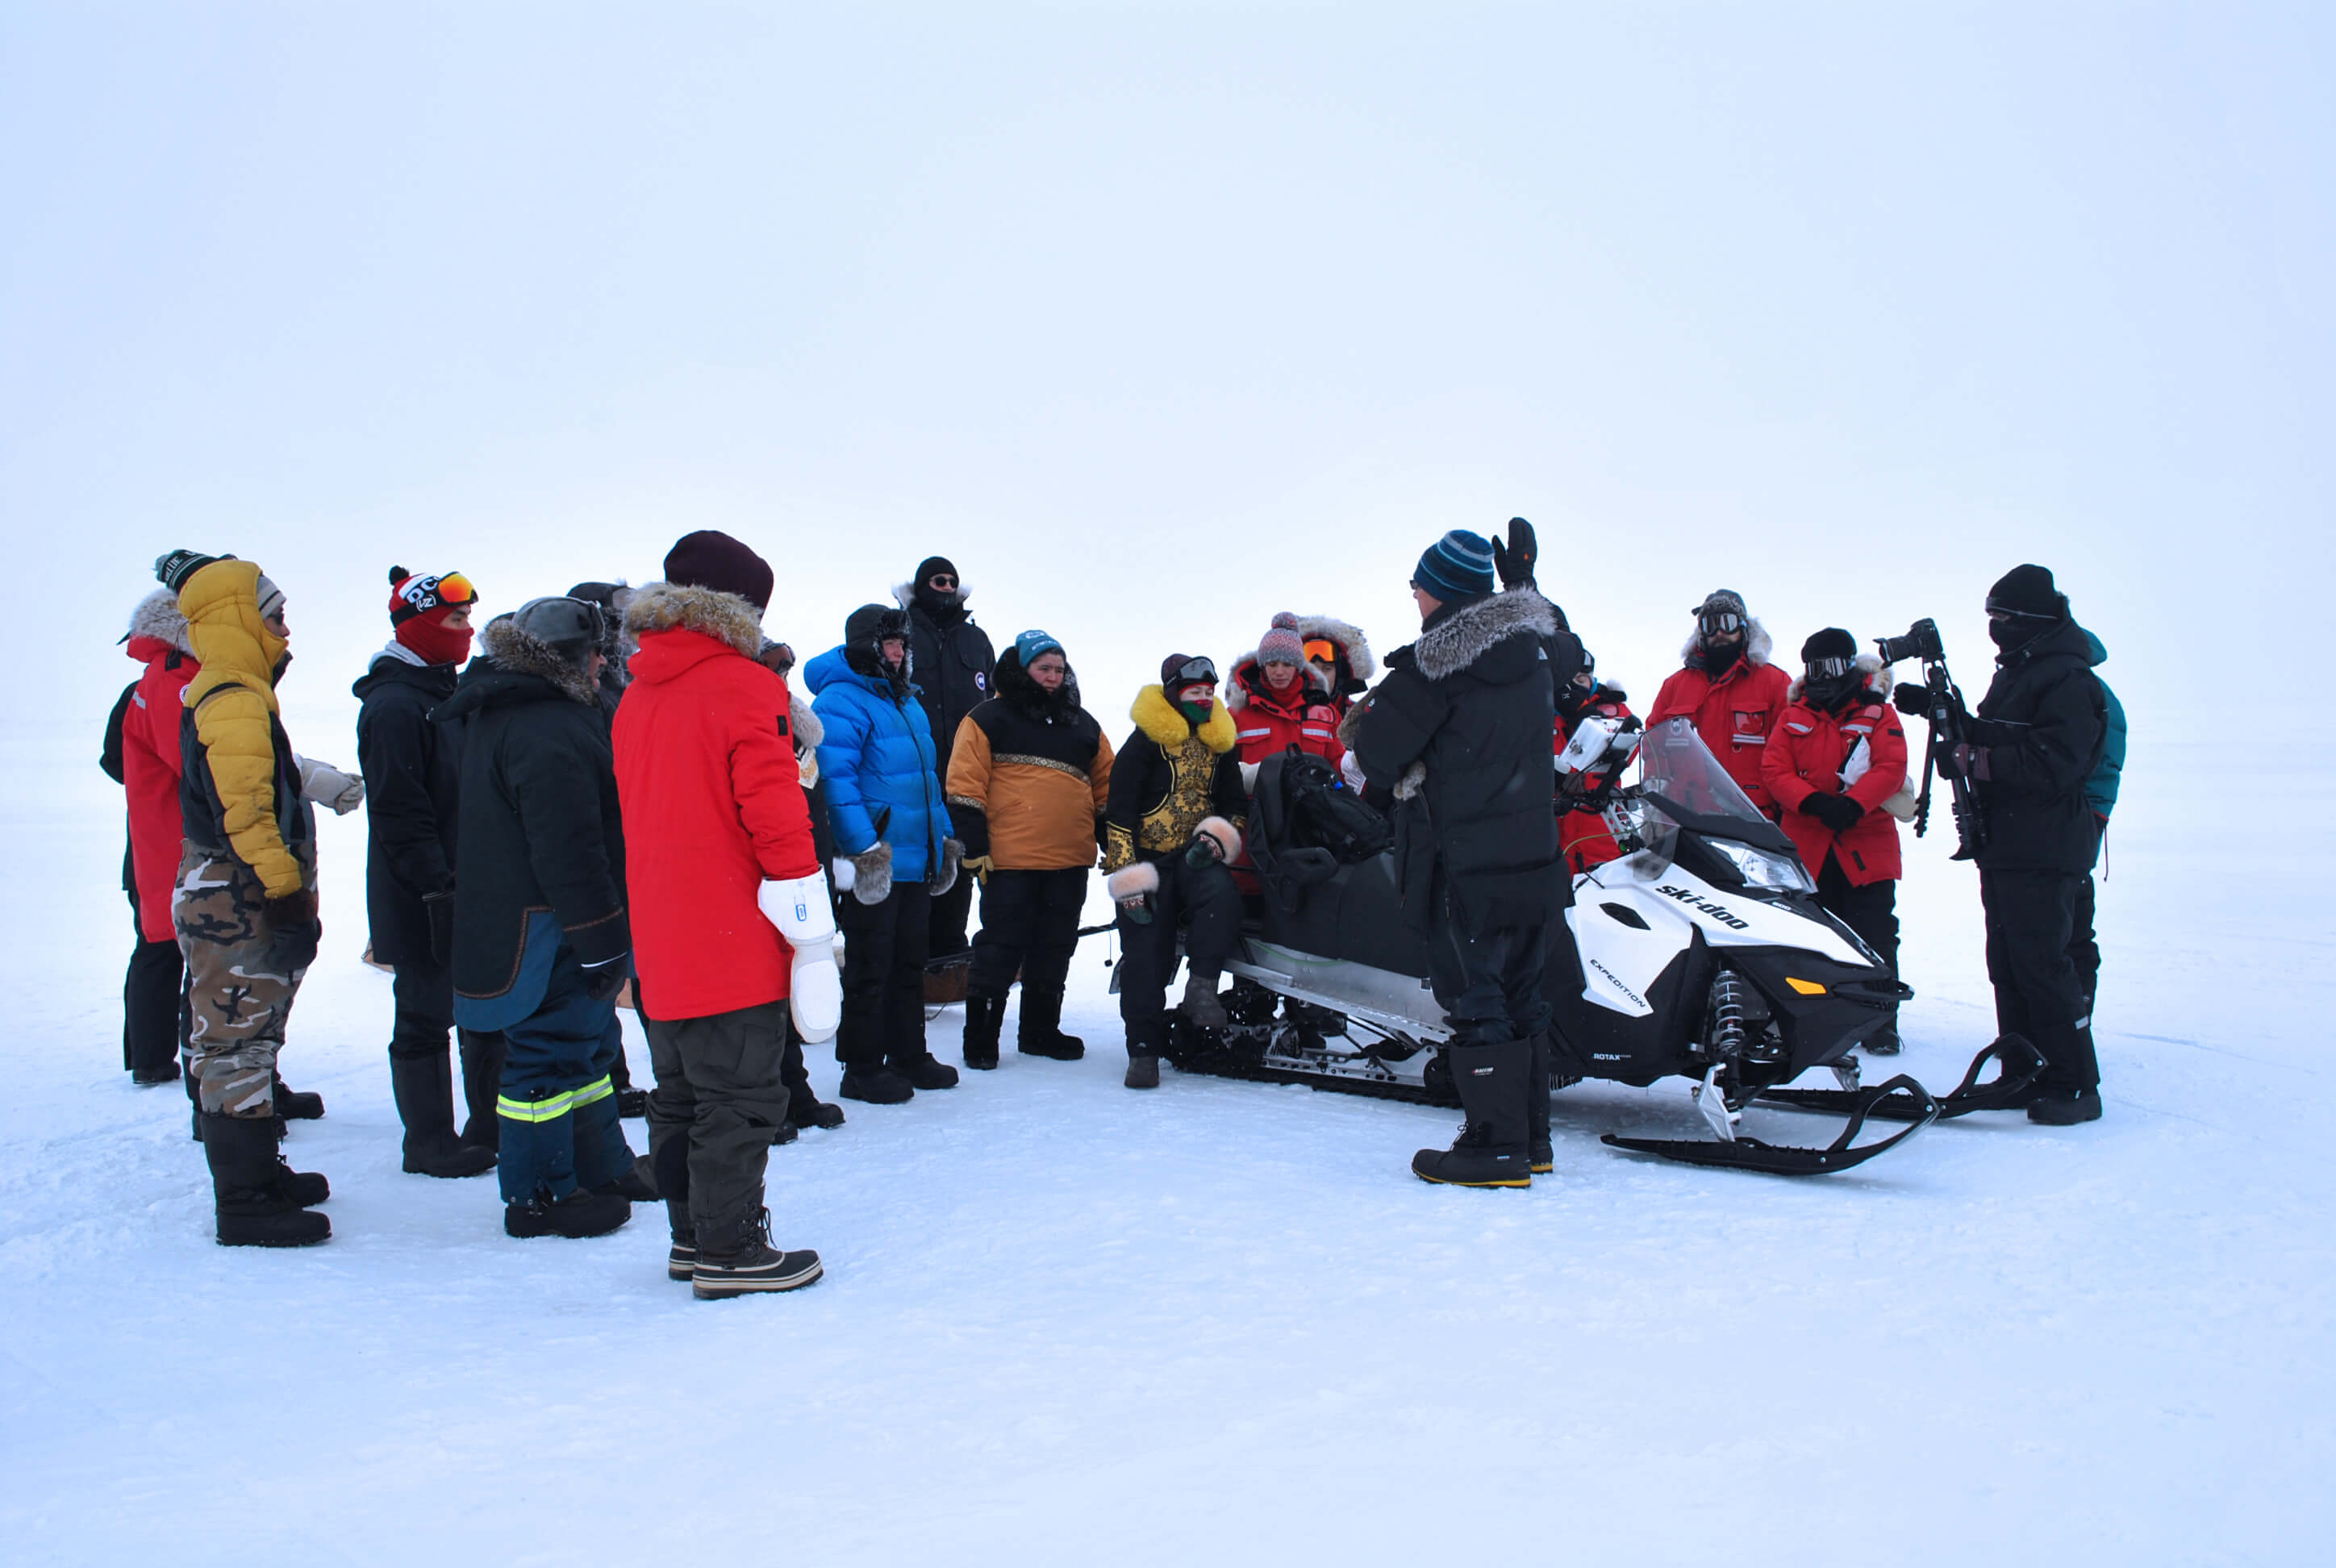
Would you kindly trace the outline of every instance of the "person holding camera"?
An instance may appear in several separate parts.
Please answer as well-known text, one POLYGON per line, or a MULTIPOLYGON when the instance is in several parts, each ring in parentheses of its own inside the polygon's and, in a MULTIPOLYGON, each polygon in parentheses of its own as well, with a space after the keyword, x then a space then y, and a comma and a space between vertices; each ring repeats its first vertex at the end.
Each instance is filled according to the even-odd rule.
POLYGON ((507 1235, 585 1237, 614 1230, 629 1219, 632 1154, 621 1133, 609 1071, 620 1039, 614 1002, 630 971, 623 836, 609 732, 599 698, 604 620, 599 605, 561 597, 536 599, 491 622, 453 696, 433 711, 437 723, 462 726, 453 957, 455 1024, 463 1029, 501 1032, 506 1045, 498 1100, 500 1180, 507 1235))
POLYGON ((394 1102, 404 1130, 401 1164, 406 1173, 453 1179, 482 1174, 495 1164, 501 1037, 462 1030, 459 1050, 471 1124, 465 1135, 456 1134, 448 1034, 453 1024, 453 958, 454 864, 461 765, 461 732, 429 722, 431 709, 452 696, 472 643, 473 586, 459 572, 423 574, 390 569, 392 638, 351 688, 359 700, 357 752, 368 794, 367 908, 371 952, 393 969, 394 1024, 388 1049, 394 1102))
MULTIPOLYGON (((2086 786, 2102 760, 2107 730, 2107 700, 2091 667, 2091 646, 2047 568, 2023 563, 1997 581, 1986 599, 1990 637, 2000 650, 1990 688, 1940 766, 1972 785, 1985 835, 1976 855, 1986 920, 1986 954, 2000 1030, 2028 1038, 2047 1059, 2027 1106, 2029 1120, 2052 1125, 2098 1120, 2102 1111, 2085 986, 2071 952, 2081 889, 2097 858, 2100 831, 2086 786)), ((1899 706, 1928 705, 1922 688, 1901 687, 1899 706)))
POLYGON ((1742 597, 1729 589, 1714 590, 1696 610, 1696 628, 1682 651, 1683 667, 1666 678, 1644 723, 1650 731, 1669 718, 1687 716, 1715 757, 1757 807, 1775 817, 1778 810, 1768 791, 1762 761, 1768 740, 1786 703, 1787 677, 1770 663, 1772 641, 1766 628, 1749 614, 1742 597))
POLYGON ((1454 529, 1422 554, 1410 582, 1423 622, 1418 639, 1387 657, 1387 674, 1342 726, 1374 797, 1393 796, 1402 916, 1407 927, 1426 936, 1430 987, 1452 1029, 1446 1054, 1466 1120, 1450 1150, 1419 1150, 1411 1167, 1424 1181, 1478 1187, 1529 1187, 1533 1172, 1551 1168, 1547 1120, 1552 1051, 1544 967, 1572 961, 1571 944, 1552 959, 1548 926, 1571 901, 1571 882, 1559 851, 1552 744, 1557 713, 1550 648, 1562 636, 1556 609, 1523 579, 1494 594, 1495 547, 1478 534, 1454 529))
POLYGON ((329 1240, 330 1222, 309 1210, 330 1196, 323 1175, 292 1171, 278 1155, 279 1081, 275 1075, 291 1007, 321 940, 316 885, 315 823, 297 758, 282 725, 275 689, 291 660, 284 594, 254 563, 180 549, 156 561, 156 578, 174 592, 200 670, 185 687, 180 719, 182 851, 172 901, 173 920, 189 973, 190 1088, 214 1188, 216 1238, 224 1245, 302 1246, 329 1240))
POLYGON ((1114 759, 1105 819, 1105 884, 1116 903, 1124 958, 1120 975, 1120 1001, 1129 1057, 1124 1085, 1138 1090, 1159 1086, 1158 1059, 1167 1045, 1166 988, 1175 965, 1178 928, 1185 927, 1188 977, 1179 1010, 1197 1027, 1222 1027, 1227 1020, 1216 985, 1239 938, 1241 897, 1226 865, 1240 854, 1248 804, 1238 758, 1236 725, 1215 692, 1218 673, 1212 660, 1179 653, 1163 660, 1160 683, 1142 688, 1130 711, 1136 726, 1114 759))
MULTIPOLYGON (((1903 870, 1896 820, 1883 805, 1904 791, 1907 749, 1903 724, 1890 704, 1889 671, 1874 654, 1861 654, 1848 630, 1827 627, 1803 645, 1804 675, 1788 688, 1788 703, 1764 754, 1765 780, 1782 813, 1781 824, 1816 878, 1819 905, 1838 917, 1895 973, 1899 932, 1894 891, 1903 870)), ((1894 1010, 1889 1021, 1861 1043, 1870 1054, 1894 1055, 1901 1049, 1894 1010)))

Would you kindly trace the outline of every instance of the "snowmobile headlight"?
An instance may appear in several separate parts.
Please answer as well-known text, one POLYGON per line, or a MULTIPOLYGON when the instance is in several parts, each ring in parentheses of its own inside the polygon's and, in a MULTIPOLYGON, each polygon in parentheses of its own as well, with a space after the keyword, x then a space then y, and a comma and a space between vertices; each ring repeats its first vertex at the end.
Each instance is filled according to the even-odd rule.
POLYGON ((1748 887, 1789 891, 1814 892, 1815 885, 1796 858, 1774 853, 1753 846, 1727 840, 1714 839, 1708 841, 1709 847, 1732 865, 1748 887))

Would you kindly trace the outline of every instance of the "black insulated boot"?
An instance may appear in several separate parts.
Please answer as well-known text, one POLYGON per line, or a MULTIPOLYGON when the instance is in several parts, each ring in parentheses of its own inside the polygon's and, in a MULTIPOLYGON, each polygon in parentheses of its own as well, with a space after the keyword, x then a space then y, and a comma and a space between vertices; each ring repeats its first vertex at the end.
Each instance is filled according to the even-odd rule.
POLYGON ((214 1183, 216 1237, 221 1246, 305 1247, 330 1239, 330 1220, 306 1208, 280 1191, 276 1134, 272 1117, 241 1118, 202 1113, 204 1150, 214 1183))
POLYGON ((1893 1057, 1901 1055, 1903 1045, 1894 1017, 1861 1043, 1861 1047, 1867 1055, 1880 1057, 1893 1057))
POLYGON ((864 1068, 847 1066, 839 1087, 840 1097, 874 1104, 900 1104, 912 1098, 915 1091, 911 1083, 880 1063, 864 1068))
POLYGON ((495 1168, 495 1150, 464 1142, 455 1131, 453 1106, 453 1070, 446 1056, 389 1058, 394 1100, 404 1128, 403 1171, 442 1178, 466 1178, 495 1168))
POLYGON ((914 1053, 896 1055, 890 1061, 891 1071, 915 1089, 921 1091, 947 1089, 956 1086, 959 1078, 957 1069, 939 1061, 925 1050, 914 1053))
POLYGON ((643 1154, 636 1156, 631 1166, 616 1178, 593 1189, 597 1193, 620 1196, 632 1203, 654 1203, 661 1200, 649 1156, 643 1154))
POLYGON ((689 1282, 693 1280, 698 1256, 698 1251, 694 1236, 675 1236, 670 1242, 667 1263, 668 1280, 679 1282, 689 1282))
POLYGON ((1527 1042, 1531 1053, 1526 1100, 1530 1173, 1535 1175, 1553 1173, 1553 1151, 1550 1125, 1550 1099, 1552 1090, 1552 1042, 1546 1029, 1527 1042))
POLYGON ((1124 1086, 1131 1089, 1155 1089, 1160 1084, 1159 1057, 1153 1054, 1131 1049, 1123 1082, 1124 1086))
MULTIPOLYGON (((999 1038, 1007 1004, 1005 997, 969 992, 966 997, 961 1057, 968 1069, 993 1070, 999 1065, 999 1038)), ((1028 998, 1025 995, 1026 1026, 1028 998)))
MULTIPOLYGON (((782 1080, 789 1093, 785 1119, 788 1125, 798 1129, 815 1128, 831 1129, 843 1125, 846 1119, 841 1106, 820 1101, 813 1090, 803 1057, 801 1040, 790 1018, 786 1029, 786 1041, 782 1062, 782 1080)), ((786 1141, 774 1136, 774 1143, 786 1141)))
POLYGON ((2057 1086, 2037 1086, 2027 1102, 2027 1116, 2032 1123, 2058 1126, 2073 1125, 2099 1120, 2103 1113, 2102 1102, 2097 1087, 2072 1088, 2057 1086))
POLYGON ((540 1195, 529 1203, 507 1203, 504 1224, 507 1235, 524 1240, 553 1234, 577 1240, 608 1233, 624 1225, 630 1217, 631 1202, 623 1196, 579 1189, 557 1201, 548 1201, 540 1195))
POLYGON ((1228 1024, 1228 1016, 1217 991, 1218 975, 1195 970, 1190 973, 1178 1008, 1184 1018, 1197 1027, 1207 1028, 1222 1028, 1228 1024))
MULTIPOLYGON (((321 1174, 297 1172, 279 1154, 275 1162, 274 1189, 277 1196, 292 1206, 306 1208, 316 1206, 329 1200, 331 1193, 328 1179, 321 1174)), ((280 1118, 270 1118, 270 1125, 279 1147, 284 1141, 285 1125, 280 1118)))
POLYGON ((810 1250, 781 1251, 770 1246, 768 1211, 764 1210, 721 1251, 702 1243, 696 1256, 693 1275, 693 1295, 699 1300, 721 1300, 746 1294, 790 1290, 814 1283, 824 1271, 817 1252, 810 1250))
POLYGON ((1522 1041, 1455 1044, 1447 1048, 1453 1073, 1467 1121, 1449 1151, 1422 1150, 1414 1156, 1414 1174, 1431 1183, 1477 1187, 1530 1187, 1532 1179, 1529 1142, 1527 1095, 1532 1066, 1532 1046, 1522 1041))
POLYGON ((273 1077, 272 1093, 276 1115, 291 1120, 311 1120, 322 1118, 325 1114, 321 1094, 310 1092, 297 1092, 290 1090, 279 1075, 273 1077))
POLYGON ((1017 1048, 1019 1053, 1061 1061, 1081 1060, 1085 1053, 1083 1039, 1064 1034, 1059 1027, 1063 994, 1059 989, 1049 994, 1034 996, 1026 986, 1022 995, 1017 1048))

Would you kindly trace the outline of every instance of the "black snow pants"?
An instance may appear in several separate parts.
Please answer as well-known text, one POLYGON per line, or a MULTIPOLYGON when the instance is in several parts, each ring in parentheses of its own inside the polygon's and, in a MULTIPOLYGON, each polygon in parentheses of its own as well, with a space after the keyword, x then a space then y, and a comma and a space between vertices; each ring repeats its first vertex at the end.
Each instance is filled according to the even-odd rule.
POLYGON ((774 1130, 784 1125, 790 1094, 783 1080, 788 1003, 779 1001, 696 1018, 659 1021, 647 1010, 654 998, 643 996, 639 1016, 649 1044, 656 1081, 647 1107, 651 1163, 675 1238, 718 1253, 734 1252, 755 1226, 764 1205, 764 1176, 774 1130))
POLYGON ((1078 920, 1086 896, 1088 872, 1084 866, 1056 870, 1004 870, 992 872, 981 888, 981 926, 972 943, 974 957, 969 989, 977 995, 1005 997, 1019 973, 1027 995, 1056 995, 1063 990, 1076 948, 1078 920))
POLYGON ((2099 1078, 2082 979, 2071 952, 2083 873, 2035 871, 1981 871, 1981 888, 1986 923, 1986 966, 1995 991, 1999 1030, 2023 1035, 2045 1056, 2047 1065, 2038 1082, 2046 1087, 2071 1090, 2097 1087, 2099 1078))
POLYGON ((175 936, 159 942, 144 940, 141 908, 134 884, 125 865, 124 881, 137 940, 127 967, 124 984, 123 1067, 129 1071, 158 1072, 182 1051, 190 1032, 191 1021, 187 995, 183 955, 175 936))
POLYGON ((1119 971, 1120 1006, 1130 1055, 1160 1055, 1167 1044, 1166 989, 1175 969, 1178 927, 1183 927, 1189 972, 1212 976, 1221 974, 1239 939, 1241 910, 1241 891, 1224 865, 1212 862, 1193 868, 1178 852, 1152 862, 1160 875, 1160 885, 1149 896, 1150 923, 1134 923, 1123 910, 1117 919, 1124 959, 1119 971))
POLYGON ((926 881, 895 881, 884 901, 870 906, 848 892, 838 900, 838 920, 844 940, 842 1018, 835 1047, 837 1058, 848 1070, 862 1073, 879 1072, 888 1060, 908 1061, 925 1055, 924 974, 930 925, 930 899, 926 881))
POLYGON ((1844 922, 1896 974, 1900 928, 1895 912, 1895 880, 1883 880, 1854 887, 1834 855, 1828 852, 1817 879, 1818 905, 1844 922))

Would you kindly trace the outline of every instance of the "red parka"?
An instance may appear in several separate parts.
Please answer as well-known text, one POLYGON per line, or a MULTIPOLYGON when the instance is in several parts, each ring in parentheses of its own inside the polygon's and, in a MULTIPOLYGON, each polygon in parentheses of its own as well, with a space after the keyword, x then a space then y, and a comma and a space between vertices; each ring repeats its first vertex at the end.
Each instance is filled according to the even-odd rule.
POLYGON ((1769 663, 1771 638, 1757 619, 1752 620, 1744 655, 1717 679, 1698 667, 1699 632, 1682 652, 1687 665, 1666 679, 1644 724, 1650 731, 1670 717, 1688 716, 1721 765, 1758 808, 1773 813, 1775 809, 1764 774, 1762 759, 1770 736, 1789 700, 1787 675, 1769 663))
POLYGON ((756 903, 763 881, 806 878, 820 870, 790 728, 790 694, 783 678, 755 660, 762 640, 758 615, 745 599, 709 589, 652 582, 637 590, 626 610, 626 627, 639 641, 613 725, 615 760, 627 846, 626 872, 636 967, 644 1012, 661 1020, 705 1017, 781 1000, 788 996, 791 951, 756 903))
POLYGON ((1827 853, 1834 854, 1853 887, 1901 877, 1902 856, 1896 819, 1880 808, 1907 781, 1907 745, 1901 719, 1889 699, 1888 674, 1870 654, 1860 657, 1869 686, 1862 697, 1836 714, 1801 702, 1801 682, 1791 683, 1791 698, 1766 750, 1764 765, 1769 790, 1784 811, 1781 823, 1813 876, 1822 870, 1827 853), (1865 809, 1856 824, 1839 834, 1800 807, 1813 794, 1845 794, 1865 809), (1867 767, 1854 784, 1844 788, 1841 774, 1860 741, 1867 747, 1867 767))
POLYGON ((141 935, 148 942, 176 940, 171 902, 185 842, 180 796, 182 694, 201 667, 191 653, 186 624, 172 593, 160 589, 140 604, 132 618, 127 646, 128 657, 148 667, 135 687, 123 715, 122 766, 129 809, 129 831, 141 935))
MULTIPOLYGON (((1572 873, 1577 875, 1621 857, 1621 851, 1604 813, 1577 809, 1559 816, 1560 850, 1572 873)), ((1553 726, 1553 753, 1562 755, 1581 722, 1590 716, 1621 719, 1630 716, 1625 694, 1620 687, 1601 684, 1580 707, 1561 707, 1553 726)))
POLYGON ((1318 671, 1301 666, 1298 678, 1286 692, 1274 692, 1253 652, 1234 663, 1225 705, 1235 721, 1241 762, 1253 765, 1295 746, 1302 753, 1321 757, 1337 765, 1346 751, 1335 737, 1339 714, 1318 671))

